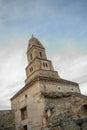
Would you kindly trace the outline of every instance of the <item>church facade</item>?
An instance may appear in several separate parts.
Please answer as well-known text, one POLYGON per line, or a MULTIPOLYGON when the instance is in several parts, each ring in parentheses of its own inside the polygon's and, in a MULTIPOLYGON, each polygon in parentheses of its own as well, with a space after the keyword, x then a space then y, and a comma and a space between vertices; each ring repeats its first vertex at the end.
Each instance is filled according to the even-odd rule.
MULTIPOLYGON (((61 114, 61 112, 64 112, 65 108, 66 107, 70 106, 71 98, 73 98, 74 97, 70 95, 74 95, 76 98, 75 94, 80 95, 80 91, 78 83, 73 82, 63 79, 59 76, 58 72, 54 70, 53 66, 51 61, 47 59, 47 58, 44 46, 42 45, 38 39, 33 36, 32 37, 29 41, 27 51, 27 55, 28 65, 25 70, 26 70, 26 75, 25 86, 11 98, 11 106, 13 111, 14 109, 15 119, 15 124, 16 130, 42 130, 40 129, 47 130, 51 130, 51 128, 52 126, 47 125, 49 121, 53 117, 54 113, 61 114)), ((55 130, 62 130, 62 128, 59 128, 58 125, 56 129, 55 127, 55 130)), ((52 125, 52 122, 53 120, 50 121, 52 125)), ((75 110, 76 112, 77 108, 77 106, 75 110)), ((82 104, 85 105, 86 103, 82 104)), ((70 130, 68 127, 67 130, 69 129, 70 130)), ((78 130, 80 130, 79 127, 78 130)))

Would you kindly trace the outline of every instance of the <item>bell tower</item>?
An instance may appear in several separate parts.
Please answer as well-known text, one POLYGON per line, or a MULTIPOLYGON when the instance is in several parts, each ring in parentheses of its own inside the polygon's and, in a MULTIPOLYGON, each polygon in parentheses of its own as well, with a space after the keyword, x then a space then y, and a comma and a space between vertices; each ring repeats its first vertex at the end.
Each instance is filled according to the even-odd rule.
MULTIPOLYGON (((52 122, 53 117, 56 117, 56 113, 59 113, 59 117, 64 111, 64 113, 70 110, 70 112, 73 112, 75 111, 75 109, 72 111, 69 103, 75 96, 75 94, 74 94, 71 99, 71 96, 68 104, 68 107, 66 107, 67 105, 67 100, 71 94, 72 93, 80 93, 79 86, 77 83, 60 78, 57 71, 54 70, 53 66, 51 61, 47 59, 47 58, 44 46, 41 43, 38 39, 33 36, 32 36, 30 40, 28 41, 27 56, 28 64, 26 68, 26 75, 25 86, 16 93, 11 99, 11 105, 15 115, 15 122, 16 130, 20 130, 24 129, 29 130, 40 130, 46 128, 45 126, 48 126, 50 120, 52 122), (62 106, 65 106, 65 109, 64 107, 62 106)), ((77 101, 77 106, 76 104, 75 108, 78 106, 78 102, 77 101)), ((65 129, 70 128, 70 124, 69 127, 65 127, 67 128, 65 129)), ((55 129, 60 127, 58 127, 56 125, 55 129)), ((72 103, 74 107, 73 101, 71 104, 72 107, 72 103)), ((76 94, 76 97, 78 97, 78 94, 76 94)), ((73 113, 69 114, 71 115, 73 113)), ((76 100, 79 101, 78 99, 76 100)), ((76 114, 75 112, 74 115, 76 114)), ((61 119, 60 122, 61 124, 61 119)))
POLYGON ((45 49, 38 39, 36 38, 32 35, 32 36, 28 43, 27 54, 28 66, 26 68, 26 73, 27 79, 25 81, 26 84, 34 78, 37 77, 42 76, 47 77, 51 78, 49 77, 55 78, 59 78, 59 76, 56 70, 55 72, 51 61, 47 59, 46 52, 45 54, 45 49))

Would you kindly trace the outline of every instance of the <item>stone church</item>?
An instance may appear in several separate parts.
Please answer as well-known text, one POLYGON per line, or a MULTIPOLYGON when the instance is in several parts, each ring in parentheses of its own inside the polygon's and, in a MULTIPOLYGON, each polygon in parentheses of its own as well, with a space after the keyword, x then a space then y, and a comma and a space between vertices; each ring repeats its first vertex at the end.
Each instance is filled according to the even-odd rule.
MULTIPOLYGON (((26 70, 26 75, 25 86, 19 91, 11 98, 11 104, 12 110, 14 113, 14 122, 15 128, 14 130, 87 130, 87 97, 81 94, 80 91, 78 83, 73 82, 63 79, 59 76, 58 72, 54 70, 53 66, 51 61, 47 59, 46 53, 44 47, 38 39, 33 36, 32 36, 30 40, 29 41, 27 51, 27 56, 28 64, 25 70, 26 70)), ((8 130, 12 130, 14 129, 6 129, 8 130)))

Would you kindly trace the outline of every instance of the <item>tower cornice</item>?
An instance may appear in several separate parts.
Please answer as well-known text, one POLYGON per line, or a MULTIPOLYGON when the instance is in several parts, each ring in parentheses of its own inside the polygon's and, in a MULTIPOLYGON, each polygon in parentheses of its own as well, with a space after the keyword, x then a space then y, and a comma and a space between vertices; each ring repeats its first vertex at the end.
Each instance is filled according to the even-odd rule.
POLYGON ((35 45, 32 45, 32 47, 28 49, 27 50, 27 54, 29 52, 35 47, 42 49, 46 50, 44 49, 46 48, 35 45))
POLYGON ((37 59, 46 61, 50 62, 52 61, 47 59, 36 57, 30 62, 32 63, 28 64, 28 67, 27 65, 26 69, 37 59))
POLYGON ((25 91, 31 87, 32 87, 32 85, 38 81, 52 82, 53 84, 53 82, 56 83, 54 82, 61 83, 68 85, 74 85, 78 87, 80 85, 78 83, 70 81, 60 78, 59 79, 53 78, 48 77, 50 78, 46 77, 43 77, 39 76, 37 77, 36 77, 29 82, 19 91, 10 99, 12 101, 13 100, 25 91))

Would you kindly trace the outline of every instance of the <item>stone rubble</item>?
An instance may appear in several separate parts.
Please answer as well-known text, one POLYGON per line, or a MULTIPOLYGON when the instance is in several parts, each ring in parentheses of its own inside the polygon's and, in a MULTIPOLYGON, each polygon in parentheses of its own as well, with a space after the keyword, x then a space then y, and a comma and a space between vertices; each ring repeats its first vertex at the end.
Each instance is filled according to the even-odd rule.
POLYGON ((87 97, 77 93, 67 93, 65 94, 57 92, 42 92, 42 95, 44 95, 46 99, 47 104, 46 105, 46 113, 48 109, 49 110, 51 111, 51 116, 49 117, 47 117, 47 125, 43 126, 41 130, 87 130, 87 105, 86 107, 87 103, 87 97), (60 106, 59 104, 60 102, 60 106))

